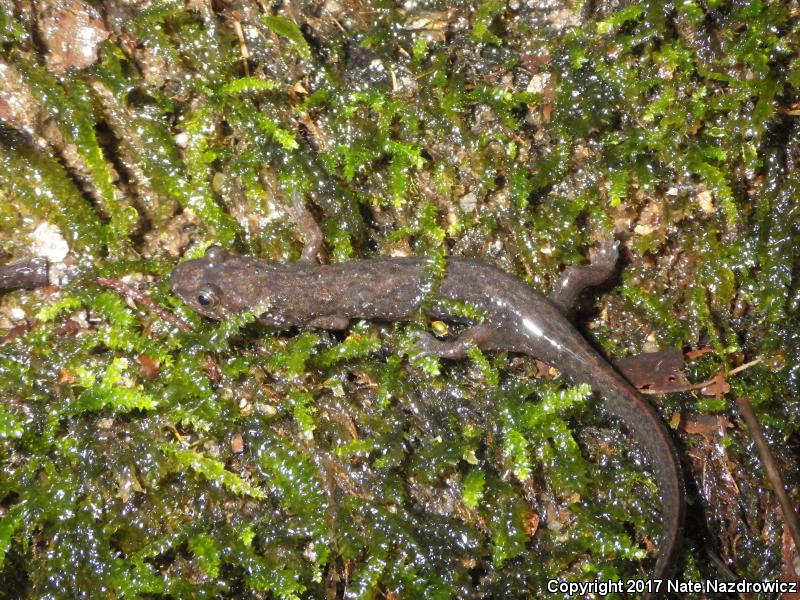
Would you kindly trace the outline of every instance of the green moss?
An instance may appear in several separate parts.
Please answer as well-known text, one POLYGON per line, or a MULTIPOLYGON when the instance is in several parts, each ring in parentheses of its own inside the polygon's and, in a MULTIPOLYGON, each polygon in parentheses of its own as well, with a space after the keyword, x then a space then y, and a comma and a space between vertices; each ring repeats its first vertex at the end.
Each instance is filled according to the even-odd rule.
POLYGON ((79 251, 91 254, 99 251, 106 239, 106 232, 97 214, 92 211, 90 204, 67 175, 59 163, 51 157, 22 144, 12 143, 0 148, 0 183, 15 209, 30 217, 51 220, 60 226, 65 236, 79 251))
POLYGON ((6 7, 0 7, 0 44, 4 44, 8 42, 24 42, 28 36, 28 31, 8 12, 6 7))
POLYGON ((24 76, 43 111, 56 119, 65 144, 72 144, 76 150, 89 174, 89 179, 95 191, 94 195, 104 216, 109 219, 110 246, 115 255, 129 242, 128 237, 136 219, 136 213, 120 202, 113 184, 110 170, 97 139, 90 91, 84 82, 78 79, 71 79, 64 88, 46 69, 34 65, 24 60, 18 60, 16 66, 24 76))
POLYGON ((78 369, 76 373, 79 386, 86 390, 78 396, 73 406, 73 411, 77 414, 86 411, 98 411, 107 406, 117 413, 123 413, 133 410, 150 410, 156 408, 158 401, 134 389, 126 388, 121 386, 123 373, 129 366, 128 361, 124 359, 115 359, 108 367, 102 376, 98 377, 88 369, 78 369))
POLYGON ((233 473, 225 469, 222 463, 204 456, 198 452, 181 448, 173 444, 163 444, 162 449, 166 455, 173 457, 181 468, 190 469, 211 481, 223 486, 234 494, 245 494, 255 498, 265 498, 266 494, 263 490, 249 483, 233 473))
POLYGON ((470 471, 465 477, 463 483, 463 499, 465 506, 471 509, 476 508, 483 497, 485 485, 485 474, 481 471, 470 471))
POLYGON ((278 15, 266 16, 262 17, 262 21, 275 33, 287 39, 298 53, 304 58, 310 58, 311 54, 311 50, 302 33, 298 27, 290 20, 278 15))
POLYGON ((474 24, 471 33, 471 37, 475 42, 479 42, 495 44, 499 44, 503 41, 499 37, 490 32, 490 27, 494 18, 504 9, 504 4, 499 0, 486 0, 480 5, 475 13, 474 24))

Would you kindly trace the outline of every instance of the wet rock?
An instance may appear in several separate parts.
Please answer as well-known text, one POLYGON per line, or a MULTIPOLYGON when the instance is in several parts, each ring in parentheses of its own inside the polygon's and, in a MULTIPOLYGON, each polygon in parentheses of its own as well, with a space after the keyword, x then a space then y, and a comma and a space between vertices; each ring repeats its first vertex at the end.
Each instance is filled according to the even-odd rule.
POLYGON ((347 57, 346 80, 349 87, 356 91, 362 91, 376 87, 387 87, 391 85, 391 77, 389 71, 378 56, 370 48, 363 48, 353 42, 348 48, 347 57))
POLYGON ((626 7, 632 4, 632 0, 588 0, 583 6, 582 12, 584 20, 601 20, 606 18, 626 7))
POLYGON ((31 94, 30 90, 15 67, 5 62, 0 59, 0 121, 21 132, 33 135, 37 115, 39 111, 38 105, 31 94))
POLYGON ((73 68, 82 69, 89 67, 97 60, 99 44, 109 37, 109 32, 96 11, 90 6, 78 0, 71 0, 54 3, 44 2, 37 5, 39 34, 47 50, 46 63, 50 70, 59 74, 73 68))
POLYGON ((38 225, 31 234, 32 243, 31 248, 32 253, 45 258, 52 262, 56 262, 63 261, 69 252, 69 245, 58 227, 49 223, 43 222, 38 225))
POLYGON ((464 212, 467 213, 474 211, 477 205, 477 197, 475 193, 471 191, 463 196, 459 200, 459 205, 464 212))
POLYGON ((429 42, 443 42, 446 38, 446 32, 453 22, 455 15, 454 11, 450 10, 442 11, 423 11, 415 10, 408 13, 403 24, 403 28, 409 31, 417 32, 424 36, 429 42))

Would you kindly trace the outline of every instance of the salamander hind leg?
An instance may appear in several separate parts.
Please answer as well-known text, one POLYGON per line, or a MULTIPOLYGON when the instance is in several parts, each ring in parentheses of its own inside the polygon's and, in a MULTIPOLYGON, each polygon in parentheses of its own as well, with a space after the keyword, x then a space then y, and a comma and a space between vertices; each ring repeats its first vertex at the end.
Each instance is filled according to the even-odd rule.
POLYGON ((413 353, 436 356, 443 358, 456 359, 464 358, 472 347, 476 346, 483 349, 495 349, 505 347, 497 341, 502 337, 502 333, 496 328, 486 324, 480 324, 470 328, 454 339, 446 340, 441 340, 426 332, 419 332, 417 340, 409 351, 413 353))
POLYGON ((563 271, 559 280, 548 297, 551 303, 555 305, 562 313, 567 313, 572 309, 579 295, 588 287, 599 285, 610 278, 613 274, 619 257, 618 244, 616 240, 610 239, 602 242, 596 250, 590 252, 590 264, 579 266, 569 266, 563 271))

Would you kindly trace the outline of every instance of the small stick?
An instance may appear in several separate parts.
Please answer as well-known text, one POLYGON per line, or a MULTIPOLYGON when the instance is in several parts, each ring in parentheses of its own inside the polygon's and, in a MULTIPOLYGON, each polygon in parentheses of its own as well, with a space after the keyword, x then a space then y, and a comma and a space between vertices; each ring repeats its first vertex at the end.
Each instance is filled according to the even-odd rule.
MULTIPOLYGON (((654 395, 690 391, 705 388, 715 383, 716 378, 714 378, 703 382, 691 384, 685 386, 672 388, 663 390, 641 389, 637 391, 642 394, 654 395)), ((749 362, 741 365, 732 369, 726 373, 726 377, 737 373, 747 369, 761 362, 761 358, 757 358, 749 362)))
POLYGON ((240 21, 234 19, 233 23, 233 27, 239 41, 240 53, 242 57, 242 63, 245 76, 250 76, 250 70, 248 61, 250 57, 249 49, 248 49, 240 21))
POLYGON ((118 292, 126 297, 142 304, 152 312, 156 314, 169 323, 173 325, 183 332, 189 332, 193 330, 189 324, 170 312, 156 304, 149 296, 119 280, 102 277, 97 277, 95 282, 100 285, 118 292))
POLYGON ((722 574, 726 577, 727 581, 735 582, 740 579, 725 563, 717 554, 712 551, 707 550, 707 555, 709 559, 720 572, 722 574))
POLYGON ((424 72, 415 76, 415 80, 418 80, 428 76, 429 75, 437 71, 437 67, 424 72))
POLYGON ((780 472, 766 442, 750 401, 744 398, 737 398, 736 402, 739 410, 750 432, 766 474, 779 500, 785 523, 792 537, 796 548, 800 550, 800 527, 794 507, 786 492, 780 472))

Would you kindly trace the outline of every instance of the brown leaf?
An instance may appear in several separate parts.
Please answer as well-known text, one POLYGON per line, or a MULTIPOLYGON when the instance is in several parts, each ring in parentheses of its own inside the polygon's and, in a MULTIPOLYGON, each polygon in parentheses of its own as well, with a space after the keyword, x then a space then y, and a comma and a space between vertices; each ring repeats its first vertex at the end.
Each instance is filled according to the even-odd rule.
POLYGON ((10 342, 19 337, 32 330, 36 322, 34 321, 26 319, 21 322, 10 329, 8 331, 4 337, 0 341, 0 345, 10 342))
POLYGON ((238 454, 242 453, 244 449, 244 445, 243 438, 241 434, 237 432, 232 436, 231 441, 231 449, 233 453, 238 454))
POLYGON ((115 476, 118 488, 117 490, 116 497, 118 497, 125 503, 137 492, 141 493, 145 492, 145 490, 137 479, 135 472, 129 469, 124 470, 116 473, 115 476))
POLYGON ((75 336, 81 329, 81 324, 73 319, 67 319, 62 325, 57 328, 58 331, 64 335, 71 337, 75 336))
MULTIPOLYGON (((782 573, 781 580, 783 581, 800 583, 800 557, 795 546, 788 528, 784 525, 782 539, 782 573)), ((793 593, 785 593, 781 596, 783 600, 800 600, 800 591, 793 593)))
POLYGON ((540 518, 539 514, 533 511, 529 511, 525 517, 523 521, 523 527, 528 537, 533 537, 538 529, 540 522, 540 518))
POLYGON ((24 132, 34 132, 35 122, 39 118, 40 108, 33 96, 29 85, 15 67, 0 58, 0 120, 11 127, 24 132))
POLYGON ((733 427, 732 423, 726 419, 721 415, 699 415, 694 418, 685 422, 683 429, 687 434, 694 435, 700 435, 710 441, 718 440, 723 434, 725 429, 733 427))
POLYGON ((521 58, 522 66, 531 73, 535 74, 540 72, 542 66, 548 64, 551 60, 551 56, 546 52, 535 55, 528 53, 524 54, 521 58))
POLYGON ((75 383, 76 377, 74 373, 66 368, 62 368, 59 372, 59 383, 63 383, 71 385, 75 383))
POLYGON ((639 215, 639 219, 634 228, 634 232, 642 236, 656 233, 659 240, 665 236, 664 213, 662 200, 658 199, 652 199, 644 208, 639 215))
POLYGON ((700 348, 686 352, 685 357, 689 360, 695 360, 695 359, 715 351, 711 348, 707 347, 702 347, 704 348, 700 348))
POLYGON ((540 377, 550 379, 554 378, 557 373, 555 369, 548 364, 539 360, 535 360, 537 371, 537 376, 540 377))
POLYGON ((686 386, 688 382, 682 371, 685 365, 682 352, 676 348, 667 348, 656 352, 641 354, 624 358, 614 361, 614 365, 634 387, 641 390, 645 389, 664 393, 678 390, 686 386))
POLYGON ((213 382, 217 382, 222 378, 222 373, 219 364, 215 358, 215 357, 210 354, 206 354, 201 364, 203 368, 213 382))
POLYGON ((722 396, 730 391, 730 386, 726 380, 726 375, 723 371, 719 371, 711 380, 711 384, 701 389, 701 393, 706 396, 714 397, 718 397, 722 396))
POLYGON ((158 377, 160 371, 158 363, 151 357, 145 354, 141 354, 139 357, 140 366, 144 376, 149 379, 154 379, 158 377))

